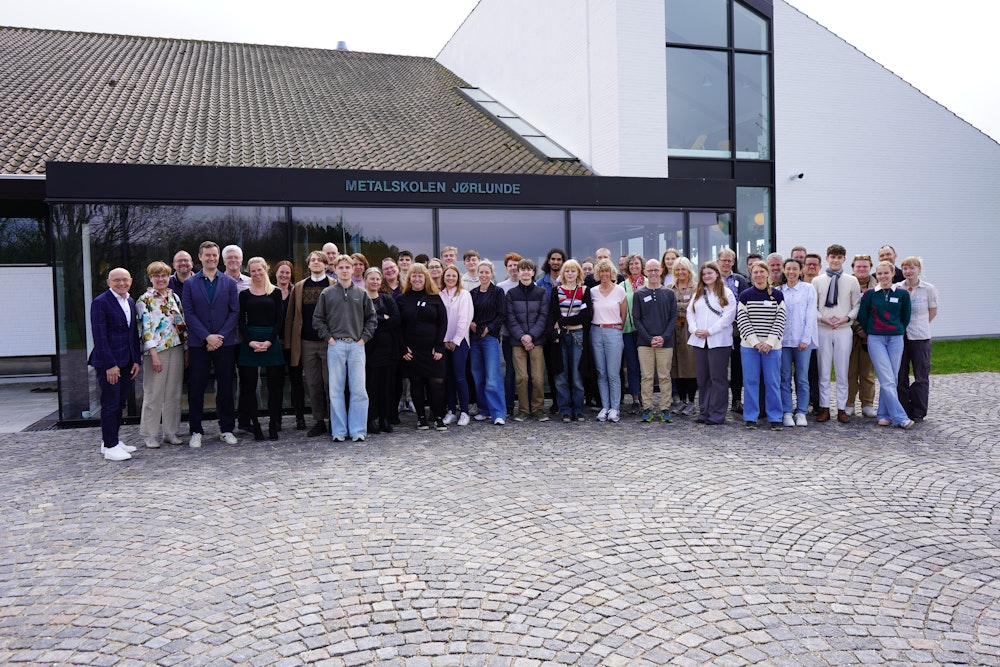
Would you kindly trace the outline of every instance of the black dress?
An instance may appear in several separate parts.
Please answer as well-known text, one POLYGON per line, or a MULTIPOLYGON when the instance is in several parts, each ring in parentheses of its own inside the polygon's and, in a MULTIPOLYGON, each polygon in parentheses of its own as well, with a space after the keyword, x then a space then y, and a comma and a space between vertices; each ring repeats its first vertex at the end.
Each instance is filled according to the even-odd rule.
POLYGON ((444 339, 447 332, 447 313, 444 303, 438 295, 430 295, 423 291, 414 291, 402 293, 396 300, 402 320, 402 343, 412 351, 412 360, 403 362, 404 377, 413 378, 444 378, 446 366, 444 359, 444 339), (443 355, 436 362, 432 355, 435 351, 443 355))

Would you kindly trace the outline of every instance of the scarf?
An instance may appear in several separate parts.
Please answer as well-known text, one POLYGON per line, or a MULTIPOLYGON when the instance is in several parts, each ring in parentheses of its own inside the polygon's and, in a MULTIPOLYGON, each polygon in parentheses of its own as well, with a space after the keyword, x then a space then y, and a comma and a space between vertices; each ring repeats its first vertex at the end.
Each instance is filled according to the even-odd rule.
POLYGON ((826 274, 832 278, 828 290, 826 298, 825 307, 830 308, 835 307, 837 304, 839 296, 838 291, 838 280, 843 270, 834 271, 830 269, 826 269, 826 274))

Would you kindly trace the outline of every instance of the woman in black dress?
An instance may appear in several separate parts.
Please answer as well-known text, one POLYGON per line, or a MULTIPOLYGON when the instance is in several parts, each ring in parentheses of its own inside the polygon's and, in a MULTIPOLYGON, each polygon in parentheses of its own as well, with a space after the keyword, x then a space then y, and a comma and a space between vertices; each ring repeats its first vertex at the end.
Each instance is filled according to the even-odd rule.
POLYGON ((284 304, 281 291, 272 286, 268 275, 269 267, 262 257, 254 257, 249 260, 247 265, 251 280, 251 286, 239 294, 240 313, 238 323, 241 339, 238 362, 240 380, 239 415, 241 423, 250 423, 256 440, 264 439, 257 415, 256 390, 260 368, 267 367, 267 376, 269 427, 269 439, 277 440, 280 427, 283 397, 284 369, 285 361, 278 335, 284 325, 284 304))
POLYGON ((401 295, 396 299, 402 320, 403 374, 411 380, 411 394, 418 418, 418 429, 425 430, 429 428, 425 409, 428 397, 435 422, 435 428, 442 431, 448 428, 443 421, 445 410, 445 398, 444 381, 446 371, 444 357, 444 341, 447 330, 447 314, 445 306, 438 294, 438 290, 424 264, 415 262, 410 269, 401 295))
POLYGON ((373 338, 365 345, 366 363, 366 387, 369 398, 368 434, 389 433, 393 431, 390 421, 395 403, 396 366, 401 355, 400 333, 401 321, 398 307, 380 270, 372 266, 364 272, 365 287, 374 304, 377 318, 377 327, 373 338))

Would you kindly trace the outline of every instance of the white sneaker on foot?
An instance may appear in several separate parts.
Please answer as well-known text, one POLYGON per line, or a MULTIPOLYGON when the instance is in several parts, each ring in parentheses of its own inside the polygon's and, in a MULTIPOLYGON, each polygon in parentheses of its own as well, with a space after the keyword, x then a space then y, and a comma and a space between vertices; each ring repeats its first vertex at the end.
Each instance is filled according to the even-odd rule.
POLYGON ((597 415, 597 420, 601 422, 606 422, 609 410, 603 407, 597 415))
POLYGON ((352 439, 353 442, 361 442, 365 441, 366 437, 365 434, 360 433, 353 436, 352 439))
POLYGON ((101 449, 102 454, 110 449, 119 448, 130 454, 136 451, 137 448, 133 446, 125 444, 123 441, 119 440, 115 447, 109 448, 105 447, 102 442, 101 449))
POLYGON ((849 406, 845 408, 845 412, 850 416, 854 416, 855 410, 854 406, 849 406))
POLYGON ((452 411, 448 411, 443 419, 444 424, 449 425, 454 422, 455 422, 456 418, 452 411))
POLYGON ((620 420, 619 410, 613 408, 608 410, 607 416, 607 420, 614 423, 618 423, 620 420))
POLYGON ((477 421, 484 421, 488 419, 489 419, 489 417, 481 412, 475 415, 474 418, 477 421))
POLYGON ((795 426, 801 427, 805 427, 808 425, 805 413, 797 413, 795 416, 795 426))
POLYGON ((794 427, 795 425, 794 419, 792 413, 784 413, 782 422, 783 426, 790 427, 794 427))
POLYGON ((493 421, 494 425, 502 426, 506 423, 504 419, 502 418, 498 418, 493 421))
POLYGON ((238 443, 238 440, 234 434, 230 432, 224 432, 220 434, 220 439, 227 444, 234 445, 238 443))
POLYGON ((877 416, 876 409, 872 406, 863 406, 862 411, 863 416, 867 418, 873 418, 877 416))
POLYGON ((202 437, 203 437, 201 433, 193 433, 190 438, 189 445, 190 448, 200 448, 202 445, 202 437))
POLYGON ((459 416, 457 422, 457 426, 467 426, 470 421, 469 415, 463 411, 459 416))
POLYGON ((124 461, 132 458, 131 454, 122 447, 120 443, 114 447, 108 448, 103 448, 103 456, 105 460, 114 461, 124 461))

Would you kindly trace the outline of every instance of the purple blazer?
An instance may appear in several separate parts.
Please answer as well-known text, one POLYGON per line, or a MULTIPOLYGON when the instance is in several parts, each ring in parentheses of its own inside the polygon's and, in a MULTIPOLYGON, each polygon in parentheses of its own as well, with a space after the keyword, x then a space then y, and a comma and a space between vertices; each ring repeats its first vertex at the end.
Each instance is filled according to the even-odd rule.
POLYGON ((216 275, 216 285, 214 298, 210 303, 203 274, 199 271, 183 282, 182 302, 188 333, 188 345, 195 347, 204 347, 206 337, 214 333, 224 336, 224 346, 238 345, 236 327, 239 314, 239 307, 237 282, 220 271, 216 275))
POLYGON ((132 316, 130 325, 114 293, 110 289, 94 299, 91 304, 90 315, 94 347, 87 362, 97 370, 106 370, 115 366, 127 369, 134 363, 141 363, 141 353, 135 302, 130 296, 128 301, 132 316))

